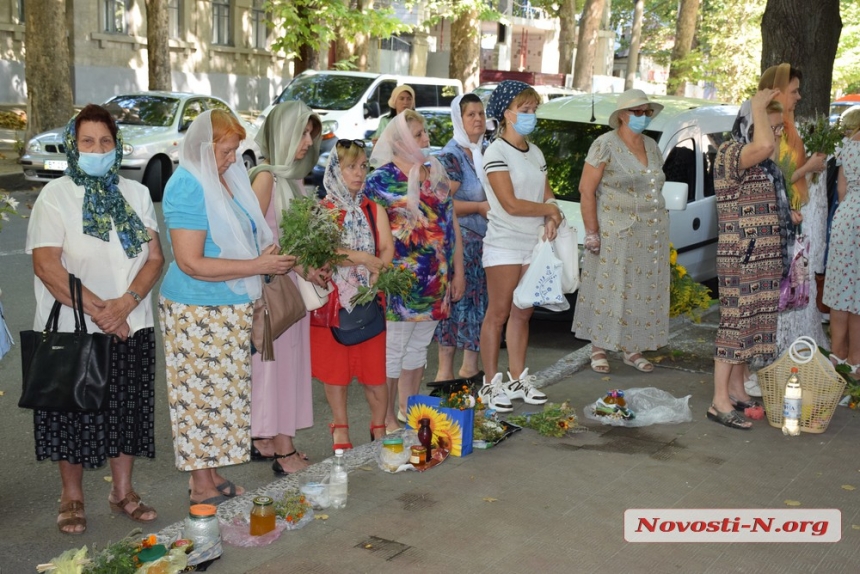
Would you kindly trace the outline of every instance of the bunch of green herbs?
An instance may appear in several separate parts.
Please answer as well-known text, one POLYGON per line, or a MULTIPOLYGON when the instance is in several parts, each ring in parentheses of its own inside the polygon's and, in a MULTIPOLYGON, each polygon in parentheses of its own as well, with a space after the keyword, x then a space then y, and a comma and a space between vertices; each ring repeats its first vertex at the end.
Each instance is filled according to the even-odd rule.
POLYGON ((543 436, 561 438, 569 432, 577 432, 584 429, 578 425, 576 414, 567 401, 561 404, 548 403, 544 406, 544 410, 536 413, 527 413, 511 417, 507 420, 512 424, 535 430, 543 436))
MULTIPOLYGON (((843 137, 843 130, 839 121, 831 124, 828 116, 817 114, 814 119, 801 122, 798 131, 807 150, 811 153, 821 153, 828 157, 833 154, 842 141, 843 137)), ((819 173, 813 175, 813 183, 817 183, 819 177, 819 173)))
POLYGON ((346 257, 338 253, 341 239, 341 231, 338 221, 338 211, 323 205, 313 197, 301 197, 292 199, 288 210, 283 210, 280 225, 280 244, 282 253, 296 256, 298 265, 319 269, 335 265, 346 257))
POLYGON ((276 515, 291 524, 298 523, 305 515, 311 507, 303 494, 295 492, 288 492, 280 499, 275 501, 274 507, 276 515))
POLYGON ((357 294, 351 300, 352 305, 363 305, 373 300, 378 292, 382 292, 386 295, 405 296, 409 293, 416 279, 415 273, 404 265, 394 266, 389 264, 381 270, 374 285, 369 287, 365 286, 359 286, 357 294))

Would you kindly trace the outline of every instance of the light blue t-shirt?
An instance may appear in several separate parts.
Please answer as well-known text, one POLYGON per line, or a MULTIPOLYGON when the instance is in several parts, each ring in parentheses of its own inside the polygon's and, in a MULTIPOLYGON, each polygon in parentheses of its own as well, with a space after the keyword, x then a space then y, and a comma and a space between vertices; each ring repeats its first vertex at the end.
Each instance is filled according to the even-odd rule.
MULTIPOLYGON (((220 249, 212 239, 206 209, 203 188, 192 174, 180 166, 170 178, 166 187, 162 204, 169 244, 173 250, 170 229, 205 230, 204 256, 216 258, 220 253, 220 249)), ((232 291, 224 281, 205 281, 193 278, 182 271, 174 260, 170 264, 160 290, 161 295, 174 302, 195 305, 232 305, 252 302, 247 294, 238 294, 232 291)))

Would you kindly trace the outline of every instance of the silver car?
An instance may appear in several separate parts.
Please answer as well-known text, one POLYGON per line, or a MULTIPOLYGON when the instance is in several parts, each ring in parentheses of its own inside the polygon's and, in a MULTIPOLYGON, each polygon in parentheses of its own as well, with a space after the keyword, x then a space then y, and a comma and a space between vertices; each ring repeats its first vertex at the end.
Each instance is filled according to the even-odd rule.
MULTIPOLYGON (((142 183, 148 187, 153 201, 160 201, 167 181, 178 164, 180 143, 191 122, 202 112, 212 109, 224 109, 235 115, 246 129, 247 137, 242 143, 238 152, 247 168, 254 167, 260 158, 260 152, 254 140, 258 128, 245 121, 225 102, 215 97, 186 93, 149 91, 118 95, 102 104, 114 117, 122 133, 124 142, 124 155, 120 171, 122 176, 142 183)), ((39 134, 29 141, 21 161, 26 180, 46 182, 61 177, 67 167, 62 127, 39 134)))

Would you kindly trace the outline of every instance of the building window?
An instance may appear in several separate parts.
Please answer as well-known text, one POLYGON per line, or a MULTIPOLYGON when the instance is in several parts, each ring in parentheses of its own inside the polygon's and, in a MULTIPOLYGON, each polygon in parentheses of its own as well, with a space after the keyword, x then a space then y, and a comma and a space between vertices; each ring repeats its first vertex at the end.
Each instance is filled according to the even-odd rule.
POLYGON ((263 49, 267 48, 270 30, 267 21, 269 18, 264 8, 266 0, 254 0, 251 14, 252 24, 252 44, 254 48, 263 49))
POLYGON ((167 6, 168 14, 168 32, 169 38, 177 39, 181 39, 180 32, 182 28, 182 0, 168 0, 167 6))
POLYGON ((24 6, 25 0, 17 0, 17 9, 16 13, 17 19, 17 24, 21 25, 25 25, 25 17, 24 6))
POLYGON ((104 24, 103 28, 105 32, 114 33, 128 33, 128 20, 129 4, 130 0, 104 0, 104 24))
POLYGON ((212 43, 220 45, 231 45, 230 37, 231 25, 230 8, 230 4, 229 0, 212 0, 213 16, 213 28, 212 43))

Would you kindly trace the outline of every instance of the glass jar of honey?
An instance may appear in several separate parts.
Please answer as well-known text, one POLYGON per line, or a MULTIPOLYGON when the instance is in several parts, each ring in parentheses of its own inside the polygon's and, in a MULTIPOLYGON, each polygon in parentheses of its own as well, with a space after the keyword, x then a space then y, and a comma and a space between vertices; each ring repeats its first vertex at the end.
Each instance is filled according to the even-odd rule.
POLYGON ((260 496, 253 499, 253 507, 250 514, 250 536, 260 536, 269 533, 275 529, 276 521, 276 516, 272 498, 264 496, 260 496))
POLYGON ((404 448, 403 443, 403 439, 400 437, 391 437, 383 439, 383 448, 393 453, 402 453, 404 448))
POLYGON ((427 460, 427 449, 423 446, 419 445, 411 446, 411 454, 409 462, 414 465, 422 465, 426 464, 427 460))

